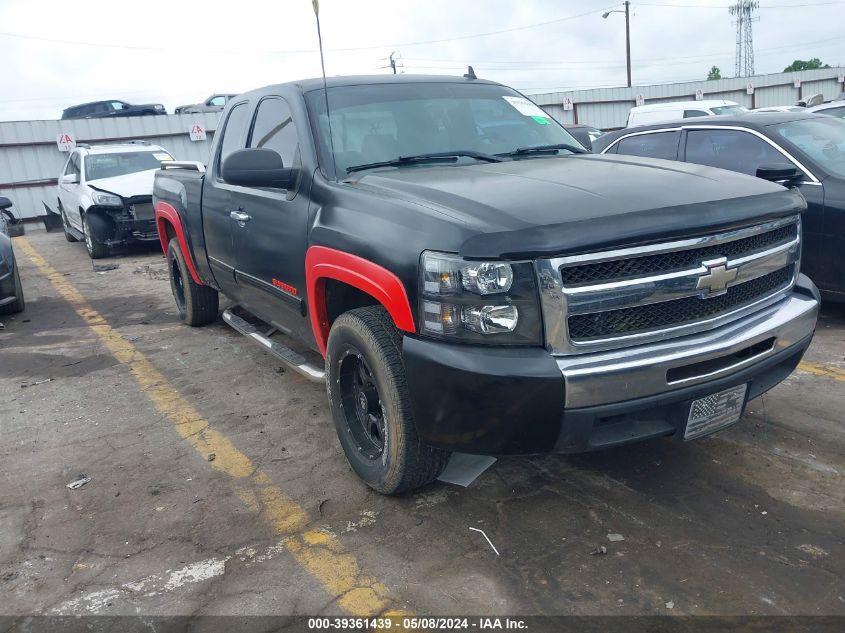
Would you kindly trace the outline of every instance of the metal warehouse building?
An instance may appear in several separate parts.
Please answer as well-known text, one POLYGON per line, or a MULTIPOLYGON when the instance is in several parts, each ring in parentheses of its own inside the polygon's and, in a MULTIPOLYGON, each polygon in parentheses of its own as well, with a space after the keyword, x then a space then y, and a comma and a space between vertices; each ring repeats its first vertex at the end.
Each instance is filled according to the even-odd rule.
MULTIPOLYGON (((0 194, 12 199, 19 214, 28 219, 45 215, 44 203, 55 209, 57 177, 67 156, 58 149, 57 138, 64 133, 70 133, 77 142, 102 143, 141 139, 163 146, 178 160, 207 161, 211 140, 219 119, 219 113, 76 120, 0 122, 0 194), (204 140, 190 141, 189 130, 196 123, 204 126, 208 137, 204 140)), ((640 96, 648 103, 695 99, 699 89, 703 98, 722 98, 734 101, 749 108, 792 104, 813 94, 822 94, 827 101, 833 99, 843 91, 842 78, 845 68, 834 68, 709 81, 557 92, 530 95, 531 99, 561 122, 587 123, 603 129, 625 127, 629 110, 640 96)))
POLYGON ((701 90, 702 99, 723 99, 730 100, 749 108, 783 105, 794 105, 800 100, 815 94, 822 94, 825 100, 832 100, 845 90, 840 80, 845 72, 845 67, 832 68, 707 81, 568 91, 528 95, 531 99, 559 121, 563 123, 585 123, 605 130, 625 127, 629 110, 636 105, 638 95, 644 97, 645 104, 696 99, 697 90, 701 90))

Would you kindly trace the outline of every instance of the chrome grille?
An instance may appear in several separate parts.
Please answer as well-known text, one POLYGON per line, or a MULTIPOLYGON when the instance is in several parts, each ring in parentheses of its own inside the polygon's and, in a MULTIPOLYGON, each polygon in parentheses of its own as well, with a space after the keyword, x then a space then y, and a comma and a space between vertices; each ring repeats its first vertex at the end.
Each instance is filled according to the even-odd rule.
POLYGON ((733 309, 744 306, 769 296, 773 292, 791 285, 793 274, 791 267, 785 267, 776 271, 731 287, 723 294, 711 299, 703 299, 694 296, 675 300, 622 309, 570 316, 568 320, 570 338, 574 341, 599 337, 616 336, 635 333, 670 326, 677 326, 708 318, 733 309))
POLYGON ((598 283, 628 279, 642 276, 675 271, 697 266, 700 261, 719 256, 732 258, 757 252, 792 241, 797 238, 798 226, 796 222, 761 233, 723 244, 637 257, 626 259, 606 261, 562 268, 561 273, 563 284, 567 286, 598 283))
POLYGON ((555 354, 570 354, 619 348, 709 329, 769 305, 786 295, 794 284, 800 259, 801 230, 799 216, 791 217, 696 238, 580 255, 537 260, 535 264, 539 279, 547 344, 555 354))

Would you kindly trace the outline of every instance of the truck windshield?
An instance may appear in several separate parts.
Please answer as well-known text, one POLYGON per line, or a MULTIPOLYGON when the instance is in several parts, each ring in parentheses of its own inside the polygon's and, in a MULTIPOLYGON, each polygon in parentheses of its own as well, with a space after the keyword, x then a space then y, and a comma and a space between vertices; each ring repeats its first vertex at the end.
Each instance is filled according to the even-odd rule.
MULTIPOLYGON (((310 113, 316 124, 321 159, 331 162, 333 149, 338 176, 343 177, 351 167, 391 161, 401 157, 460 151, 492 155, 507 155, 518 148, 555 145, 581 146, 569 133, 535 104, 508 88, 488 84, 420 83, 381 84, 335 87, 328 90, 331 119, 332 142, 329 142, 329 130, 324 92, 320 90, 309 92, 306 97, 310 113)), ((464 164, 474 159, 466 156, 454 162, 464 164)), ((541 157, 554 156, 557 152, 530 154, 541 157)))
POLYGON ((830 174, 840 177, 845 177, 845 120, 831 117, 823 118, 801 119, 785 123, 777 124, 773 126, 779 136, 812 159, 824 170, 830 174))
POLYGON ((102 154, 89 154, 84 160, 86 180, 94 180, 124 175, 159 168, 162 160, 174 160, 168 153, 159 150, 146 152, 126 152, 102 154))

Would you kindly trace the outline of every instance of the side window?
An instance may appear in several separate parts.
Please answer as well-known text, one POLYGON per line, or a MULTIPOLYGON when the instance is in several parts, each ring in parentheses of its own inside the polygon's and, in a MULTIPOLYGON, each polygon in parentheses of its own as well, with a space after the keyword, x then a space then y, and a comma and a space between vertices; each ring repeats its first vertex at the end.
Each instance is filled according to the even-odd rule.
POLYGON ((71 155, 68 161, 64 171, 64 175, 74 174, 81 179, 80 156, 78 152, 74 151, 71 155))
POLYGON ((285 166, 290 167, 298 163, 299 141, 288 103, 280 98, 268 98, 261 101, 257 111, 249 146, 253 148, 264 148, 274 150, 279 153, 285 166))
POLYGON ((211 99, 208 103, 208 105, 213 106, 221 106, 225 105, 225 97, 221 95, 218 95, 211 99))
POLYGON ((708 112, 703 111, 699 110, 685 110, 683 114, 683 118, 691 118, 696 117, 709 116, 708 112))
POLYGON ((242 103, 237 105, 231 110, 227 119, 223 134, 217 165, 219 169, 226 157, 236 150, 243 148, 243 143, 248 111, 247 103, 242 103))
POLYGON ((617 145, 617 153, 631 155, 672 160, 676 160, 680 135, 680 131, 668 131, 635 135, 621 140, 617 145))
POLYGON ((687 137, 685 159, 688 162, 722 168, 755 176, 757 168, 763 164, 788 163, 789 161, 786 157, 767 142, 747 132, 735 130, 725 130, 710 129, 706 130, 688 130, 687 137))
POLYGON ((110 103, 110 108, 115 111, 120 111, 125 109, 129 106, 121 102, 115 101, 110 103))

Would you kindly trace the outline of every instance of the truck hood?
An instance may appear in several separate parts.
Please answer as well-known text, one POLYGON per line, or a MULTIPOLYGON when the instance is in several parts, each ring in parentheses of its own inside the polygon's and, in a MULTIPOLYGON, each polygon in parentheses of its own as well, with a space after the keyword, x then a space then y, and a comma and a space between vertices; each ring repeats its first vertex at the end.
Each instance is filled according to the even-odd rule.
POLYGON ((87 184, 96 189, 116 194, 124 198, 139 196, 152 196, 154 177, 157 169, 152 169, 113 177, 91 180, 87 181, 87 184))
POLYGON ((420 211, 445 216, 469 235, 459 252, 466 257, 526 257, 565 253, 700 233, 802 211, 806 205, 800 193, 763 180, 732 172, 690 164, 628 156, 579 155, 554 158, 537 158, 460 166, 423 166, 368 172, 346 182, 354 186, 414 204, 420 211))

